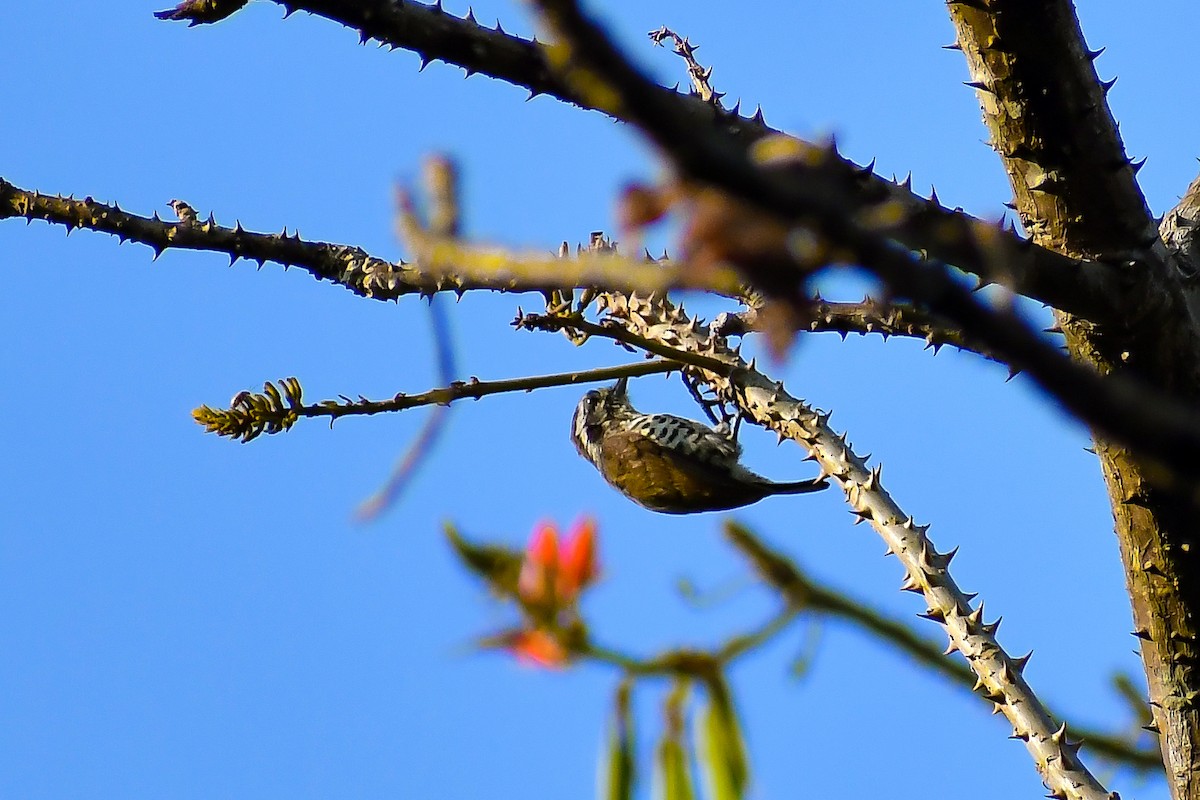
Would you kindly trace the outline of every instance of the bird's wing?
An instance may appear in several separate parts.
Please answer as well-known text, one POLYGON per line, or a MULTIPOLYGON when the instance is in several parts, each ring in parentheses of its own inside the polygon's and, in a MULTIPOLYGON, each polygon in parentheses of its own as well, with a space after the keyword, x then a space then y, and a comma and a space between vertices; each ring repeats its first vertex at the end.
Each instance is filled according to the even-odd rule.
POLYGON ((744 483, 731 479, 728 469, 681 455, 677 449, 670 448, 636 430, 626 430, 607 434, 601 449, 600 470, 607 481, 631 498, 650 509, 674 513, 731 508, 761 499, 768 491, 764 486, 744 483))

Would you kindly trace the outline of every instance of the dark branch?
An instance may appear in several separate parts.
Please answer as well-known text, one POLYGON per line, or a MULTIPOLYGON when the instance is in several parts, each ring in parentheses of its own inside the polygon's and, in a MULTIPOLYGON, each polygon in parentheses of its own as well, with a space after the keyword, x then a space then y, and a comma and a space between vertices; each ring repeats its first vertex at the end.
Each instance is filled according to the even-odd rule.
POLYGON ((481 290, 516 292, 598 286, 625 291, 663 291, 674 288, 691 288, 729 295, 736 293, 736 275, 729 270, 694 274, 681 265, 665 265, 606 254, 588 254, 566 259, 529 255, 512 257, 486 248, 468 248, 437 241, 429 253, 432 265, 396 263, 375 257, 358 247, 302 240, 297 232, 272 234, 249 232, 238 223, 233 228, 218 226, 211 216, 206 221, 165 222, 156 213, 149 219, 91 199, 45 195, 17 187, 0 178, 0 220, 17 217, 65 225, 67 229, 86 228, 150 246, 157 257, 170 248, 224 253, 232 263, 243 258, 262 265, 268 261, 303 269, 316 278, 340 284, 358 295, 378 300, 394 300, 412 294, 429 296, 439 292, 481 290))
MULTIPOLYGON (((717 187, 782 221, 815 231, 881 279, 897 297, 907 298, 945 318, 1014 367, 1024 371, 1067 409, 1106 436, 1165 467, 1162 483, 1182 478, 1195 495, 1200 487, 1200 421, 1192 407, 1123 374, 1104 377, 1071 360, 1033 330, 1010 308, 990 308, 957 281, 944 263, 920 259, 856 213, 854 199, 842 189, 830 160, 789 165, 789 173, 801 180, 788 180, 756 163, 731 138, 717 130, 687 126, 678 98, 663 103, 654 86, 623 57, 604 33, 569 0, 537 0, 552 28, 563 39, 562 70, 568 81, 593 88, 610 108, 619 109, 644 131, 687 177, 717 187)), ((793 303, 797 293, 777 274, 759 275, 748 269, 747 278, 760 288, 780 287, 784 300, 793 303)), ((805 270, 796 269, 795 285, 803 283, 805 270)))
MULTIPOLYGON (((949 321, 908 305, 892 304, 866 297, 862 302, 835 302, 816 297, 805 310, 804 329, 816 333, 839 333, 844 338, 850 334, 866 335, 877 334, 886 339, 893 336, 919 339, 925 342, 926 349, 932 349, 936 353, 944 345, 975 354, 993 361, 1004 363, 996 354, 973 342, 960 330, 954 327, 949 321)), ((741 335, 762 329, 757 309, 753 307, 735 314, 721 313, 713 322, 713 330, 722 336, 741 335)))
MULTIPOLYGON (((999 282, 1028 297, 1088 319, 1100 320, 1113 316, 1113 296, 1120 291, 1120 275, 1104 263, 1078 261, 1031 244, 991 224, 912 193, 910 185, 891 182, 831 152, 824 167, 828 178, 852 201, 853 212, 864 217, 885 208, 892 227, 890 235, 910 249, 920 250, 989 282, 999 282)), ((424 64, 439 60, 525 88, 533 95, 546 94, 582 107, 601 110, 623 121, 638 123, 627 112, 599 104, 551 70, 547 46, 480 25, 471 15, 459 19, 434 6, 395 0, 275 0, 289 12, 304 10, 357 30, 362 41, 374 40, 417 53, 424 64)), ((648 102, 670 105, 687 127, 716 130, 744 149, 763 137, 776 133, 757 115, 751 118, 741 116, 737 107, 727 111, 700 98, 652 84, 648 86, 648 102)), ((816 154, 824 149, 807 145, 816 154)))

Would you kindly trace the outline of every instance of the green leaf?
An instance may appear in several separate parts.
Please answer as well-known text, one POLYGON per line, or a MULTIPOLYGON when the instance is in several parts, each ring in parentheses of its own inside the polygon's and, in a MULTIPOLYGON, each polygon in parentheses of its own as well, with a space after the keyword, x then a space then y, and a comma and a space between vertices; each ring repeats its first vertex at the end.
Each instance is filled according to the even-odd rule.
POLYGON ((708 679, 708 701, 701 710, 699 723, 695 730, 698 759, 710 800, 740 800, 744 797, 749 777, 748 762, 744 743, 727 685, 719 673, 708 679))
POLYGON ((461 562, 472 572, 484 579, 494 591, 503 596, 515 596, 523 557, 521 553, 513 549, 499 546, 476 544, 464 539, 452 523, 445 523, 444 531, 461 562))
POLYGON ((687 753, 682 738, 666 733, 660 743, 657 755, 657 790, 654 796, 659 800, 694 800, 695 796, 687 753))
POLYGON ((685 708, 688 698, 688 689, 686 681, 680 681, 668 696, 665 710, 666 728, 656 752, 656 783, 654 797, 658 800, 696 800, 688 752, 684 738, 684 726, 685 708))
POLYGON ((614 716, 608 727, 601 765, 602 779, 599 796, 603 800, 632 800, 635 783, 635 752, 633 719, 630 709, 630 685, 623 681, 617 692, 614 716))

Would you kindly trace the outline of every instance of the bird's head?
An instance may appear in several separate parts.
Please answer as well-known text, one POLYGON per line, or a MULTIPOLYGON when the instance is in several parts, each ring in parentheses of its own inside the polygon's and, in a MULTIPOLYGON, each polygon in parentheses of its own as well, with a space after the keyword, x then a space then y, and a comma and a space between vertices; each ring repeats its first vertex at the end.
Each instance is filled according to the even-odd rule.
POLYGON ((627 378, 620 378, 613 387, 593 390, 586 393, 577 405, 572 422, 572 439, 579 453, 594 464, 598 464, 600 443, 607 426, 614 422, 619 421, 635 413, 627 398, 627 378))

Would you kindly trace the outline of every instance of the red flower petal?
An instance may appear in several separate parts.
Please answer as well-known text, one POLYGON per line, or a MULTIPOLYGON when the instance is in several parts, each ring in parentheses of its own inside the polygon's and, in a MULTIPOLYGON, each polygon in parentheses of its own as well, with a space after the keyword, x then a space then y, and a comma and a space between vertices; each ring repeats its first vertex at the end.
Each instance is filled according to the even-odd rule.
POLYGON ((551 576, 558 568, 558 552, 557 529, 553 522, 544 522, 534 532, 527 547, 518 580, 518 594, 525 602, 536 604, 548 601, 552 589, 551 576))
POLYGON ((582 518, 572 528, 565 539, 559 556, 557 583, 557 593, 560 600, 566 601, 574 599, 584 587, 595 580, 598 573, 596 554, 596 525, 592 518, 582 518))

